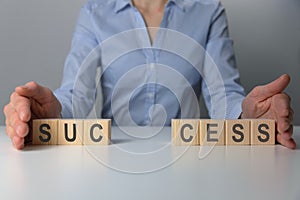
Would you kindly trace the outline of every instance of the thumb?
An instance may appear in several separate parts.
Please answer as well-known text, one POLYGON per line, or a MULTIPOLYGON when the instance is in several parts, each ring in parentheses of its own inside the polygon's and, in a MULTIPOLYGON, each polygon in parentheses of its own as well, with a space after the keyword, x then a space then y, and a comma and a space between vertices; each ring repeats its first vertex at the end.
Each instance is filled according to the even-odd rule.
POLYGON ((255 97, 260 101, 264 100, 275 95, 276 94, 283 92, 290 82, 290 77, 288 74, 284 74, 272 82, 268 84, 254 88, 254 89, 252 92, 255 97))
POLYGON ((22 86, 16 87, 15 92, 22 96, 36 100, 38 103, 43 104, 48 102, 51 101, 53 95, 51 90, 38 84, 37 83, 32 81, 33 82, 29 82, 22 86))

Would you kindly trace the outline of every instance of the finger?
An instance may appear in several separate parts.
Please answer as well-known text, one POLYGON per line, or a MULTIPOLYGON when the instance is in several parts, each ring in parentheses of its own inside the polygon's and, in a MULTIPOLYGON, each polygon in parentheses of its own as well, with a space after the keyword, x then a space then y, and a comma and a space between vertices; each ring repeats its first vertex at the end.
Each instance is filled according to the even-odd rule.
POLYGON ((254 96, 258 101, 262 101, 276 94, 283 92, 283 91, 288 85, 290 81, 290 76, 286 74, 284 74, 277 79, 270 83, 262 86, 255 87, 253 91, 250 94, 254 96))
POLYGON ((288 117, 290 114, 290 104, 291 100, 289 96, 283 93, 275 95, 274 95, 272 99, 275 109, 275 111, 278 117, 288 117))
POLYGON ((9 125, 6 125, 6 133, 9 138, 12 139, 16 134, 15 130, 9 125))
POLYGON ((277 130, 279 133, 283 133, 287 131, 288 131, 288 130, 292 124, 292 123, 289 118, 283 118, 279 117, 281 118, 277 118, 277 130))
POLYGON ((286 140, 280 135, 282 134, 277 134, 277 141, 284 146, 291 149, 295 149, 296 148, 296 144, 293 138, 288 139, 290 140, 286 140))
POLYGON ((290 125, 288 129, 285 131, 280 133, 279 131, 278 134, 280 134, 283 139, 288 140, 291 138, 292 138, 293 132, 293 125, 290 125))
POLYGON ((11 103, 10 103, 6 105, 5 106, 3 110, 5 117, 7 118, 12 111, 14 110, 12 106, 11 107, 11 103))
POLYGON ((6 125, 8 125, 12 127, 15 131, 16 135, 18 135, 20 137, 24 137, 28 134, 29 130, 28 124, 19 119, 19 116, 17 112, 16 111, 12 111, 6 121, 6 125))
POLYGON ((32 98, 41 104, 45 104, 45 103, 49 102, 50 97, 52 97, 52 93, 50 89, 41 86, 35 82, 30 82, 22 86, 17 87, 15 90, 15 92, 24 97, 32 98))
POLYGON ((12 140, 14 147, 19 150, 23 148, 24 146, 24 138, 18 137, 19 136, 14 136, 12 140))
POLYGON ((30 100, 26 97, 20 96, 18 93, 14 92, 11 96, 11 105, 16 111, 19 115, 19 117, 22 121, 27 122, 30 120, 31 116, 31 111, 30 109, 31 105, 30 100))
POLYGON ((290 139, 292 137, 293 131, 293 121, 294 111, 290 107, 288 117, 279 117, 276 119, 277 125, 277 132, 282 135, 282 137, 286 139, 290 139))
MULTIPOLYGON (((21 138, 25 138, 23 137, 18 136, 14 128, 8 125, 6 127, 6 134, 13 142, 13 138, 16 137, 21 138)), ((14 142, 13 143, 14 145, 14 142)))
POLYGON ((289 117, 289 118, 291 121, 292 123, 294 119, 294 111, 291 107, 289 110, 290 110, 289 114, 290 112, 289 117))

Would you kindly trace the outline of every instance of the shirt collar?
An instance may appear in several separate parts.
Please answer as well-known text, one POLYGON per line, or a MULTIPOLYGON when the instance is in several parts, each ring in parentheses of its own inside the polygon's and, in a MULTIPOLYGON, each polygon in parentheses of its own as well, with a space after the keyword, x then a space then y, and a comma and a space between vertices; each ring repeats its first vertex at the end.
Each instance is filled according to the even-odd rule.
POLYGON ((187 7, 186 8, 187 4, 183 1, 185 0, 169 0, 167 4, 168 5, 174 4, 179 7, 182 11, 185 11, 187 7))
POLYGON ((114 12, 115 11, 116 13, 120 11, 129 5, 132 5, 131 0, 116 0, 114 12))
MULTIPOLYGON (((118 12, 130 5, 131 7, 132 5, 132 4, 131 0, 116 0, 115 7, 114 11, 117 13, 118 12)), ((173 4, 177 5, 182 11, 185 11, 188 5, 188 4, 183 1, 185 0, 170 0, 167 2, 167 6, 171 6, 169 5, 173 4)))

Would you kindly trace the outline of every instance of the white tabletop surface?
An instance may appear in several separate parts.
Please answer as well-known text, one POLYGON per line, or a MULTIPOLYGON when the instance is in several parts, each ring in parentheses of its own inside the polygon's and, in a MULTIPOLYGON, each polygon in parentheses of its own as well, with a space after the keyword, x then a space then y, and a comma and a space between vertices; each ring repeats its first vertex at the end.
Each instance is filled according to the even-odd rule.
MULTIPOLYGON (((290 150, 279 145, 271 146, 242 146, 234 147, 224 146, 214 147, 211 152, 198 146, 186 147, 170 145, 171 128, 165 128, 160 132, 149 128, 141 129, 129 128, 120 132, 119 128, 113 128, 112 133, 113 144, 108 146, 30 146, 21 151, 15 150, 5 132, 4 127, 0 127, 0 199, 20 199, 24 200, 43 199, 161 199, 183 200, 198 199, 245 199, 300 200, 300 149, 290 150), (123 135, 123 131, 131 135, 123 135), (158 134, 150 137, 154 133, 158 134)), ((295 127, 295 140, 300 144, 300 127, 295 127)))

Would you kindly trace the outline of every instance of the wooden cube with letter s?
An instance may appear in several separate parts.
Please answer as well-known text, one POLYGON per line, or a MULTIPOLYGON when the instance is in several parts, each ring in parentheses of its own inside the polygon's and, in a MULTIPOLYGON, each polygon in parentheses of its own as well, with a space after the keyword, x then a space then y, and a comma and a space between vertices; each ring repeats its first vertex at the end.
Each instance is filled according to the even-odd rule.
POLYGON ((226 145, 250 145, 250 120, 226 120, 225 122, 226 132, 225 137, 226 141, 226 145))
POLYGON ((274 120, 266 119, 252 119, 251 122, 251 145, 274 145, 275 143, 275 122, 274 120))
POLYGON ((32 144, 37 145, 56 145, 58 141, 58 120, 56 119, 35 119, 37 120, 33 120, 32 127, 33 138, 32 139, 32 144))

